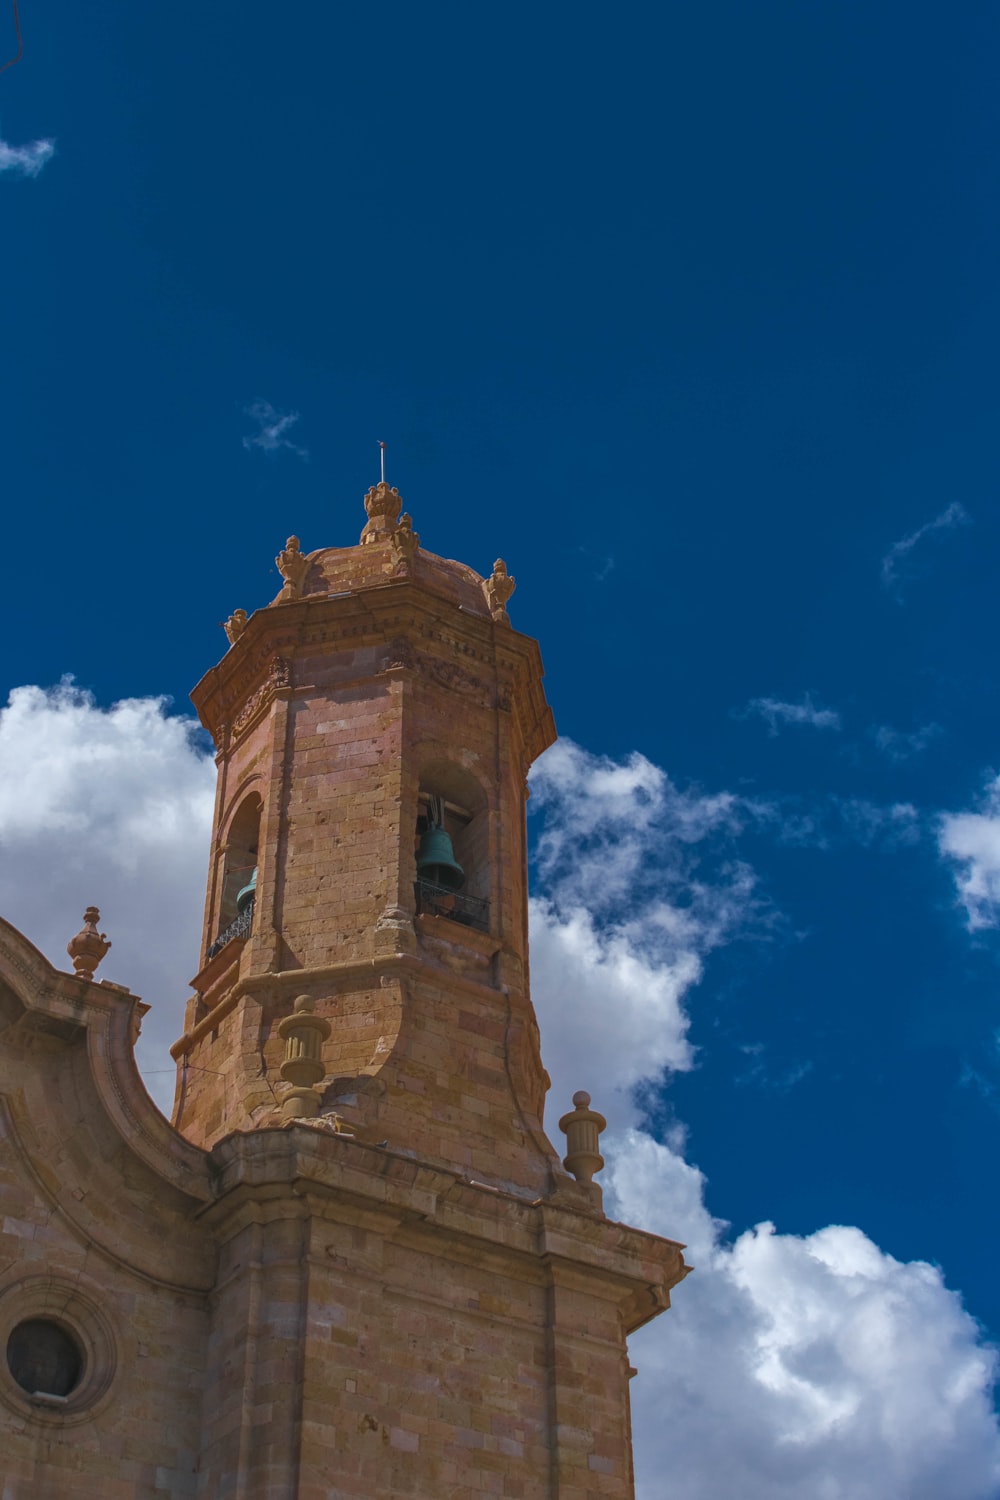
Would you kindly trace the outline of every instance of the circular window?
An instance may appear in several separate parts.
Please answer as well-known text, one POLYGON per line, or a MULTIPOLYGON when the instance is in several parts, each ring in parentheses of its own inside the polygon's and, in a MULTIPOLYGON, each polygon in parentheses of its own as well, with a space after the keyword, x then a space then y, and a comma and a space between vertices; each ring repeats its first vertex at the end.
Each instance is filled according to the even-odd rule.
POLYGON ((104 1299, 98 1289, 46 1275, 21 1277, 15 1275, 4 1285, 0 1281, 0 1400, 15 1411, 38 1422, 65 1424, 84 1420, 109 1394, 118 1364, 117 1339, 101 1305, 104 1299))
POLYGON ((30 1395, 41 1395, 66 1399, 79 1385, 85 1359, 79 1346, 67 1327, 49 1319, 33 1318, 22 1321, 12 1330, 7 1343, 7 1363, 11 1374, 19 1386, 30 1395))

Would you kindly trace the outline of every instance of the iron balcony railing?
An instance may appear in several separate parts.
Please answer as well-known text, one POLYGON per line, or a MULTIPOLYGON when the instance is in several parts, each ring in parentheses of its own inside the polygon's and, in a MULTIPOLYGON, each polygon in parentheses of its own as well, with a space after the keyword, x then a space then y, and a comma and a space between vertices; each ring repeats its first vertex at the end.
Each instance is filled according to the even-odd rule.
POLYGON ((448 917, 452 920, 483 931, 489 931, 489 900, 452 890, 425 879, 418 879, 415 883, 415 888, 418 912, 448 917))
MULTIPOLYGON (((489 900, 449 889, 429 880, 418 880, 415 884, 418 912, 448 917, 452 920, 483 931, 489 931, 489 900)), ((208 950, 207 959, 213 958, 233 939, 247 937, 251 929, 256 901, 250 900, 244 909, 219 935, 208 950)))
POLYGON ((239 937, 245 938, 249 933, 252 924, 255 902, 252 898, 246 905, 243 910, 219 935, 209 948, 207 957, 211 959, 225 947, 233 939, 239 937))

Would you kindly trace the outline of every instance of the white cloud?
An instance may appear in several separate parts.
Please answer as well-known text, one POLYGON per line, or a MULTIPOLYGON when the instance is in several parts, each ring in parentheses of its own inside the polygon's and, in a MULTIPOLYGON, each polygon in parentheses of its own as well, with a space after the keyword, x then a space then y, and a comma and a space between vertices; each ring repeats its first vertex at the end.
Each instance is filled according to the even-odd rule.
POLYGON ((103 928, 114 943, 97 974, 128 986, 151 1004, 137 1051, 151 1092, 168 1115, 174 1093, 168 1046, 181 1034, 188 979, 197 967, 215 779, 213 759, 199 747, 193 722, 168 715, 165 699, 128 699, 104 711, 69 681, 56 688, 18 687, 0 713, 0 913, 28 936, 58 968, 67 969, 66 943, 80 928, 84 908, 92 903, 101 908, 103 928))
POLYGON ((922 824, 920 812, 912 803, 881 804, 862 798, 827 794, 809 800, 793 797, 747 799, 743 805, 747 817, 762 828, 770 830, 778 843, 827 850, 851 844, 889 849, 916 843, 921 838, 922 824))
POLYGON ((873 726, 871 733, 877 748, 891 760, 895 762, 900 762, 922 753, 930 744, 944 733, 940 725, 931 722, 911 732, 897 730, 887 725, 873 726))
POLYGON ((921 1262, 903 1263, 884 1253, 858 1228, 831 1225, 806 1236, 782 1235, 765 1223, 726 1244, 704 1206, 704 1180, 668 1148, 635 1131, 623 1141, 608 1170, 613 1208, 627 1220, 687 1240, 695 1272, 675 1291, 671 1310, 632 1339, 631 1355, 640 1372, 632 1385, 638 1500, 658 1500, 666 1492, 696 1500, 732 1495, 749 1500, 994 1500, 1000 1484, 1000 1438, 990 1396, 997 1360, 937 1268, 921 1262))
POLYGON ((559 740, 531 772, 531 809, 545 818, 537 846, 537 863, 545 894, 532 900, 531 962, 534 991, 544 996, 544 1012, 573 1018, 572 1025, 559 1025, 559 1047, 546 1054, 554 1107, 567 1106, 575 1089, 588 1087, 611 1123, 633 1119, 631 1090, 644 1079, 692 1066, 683 996, 701 977, 705 954, 736 934, 766 926, 772 917, 748 865, 734 856, 731 839, 741 826, 739 798, 677 788, 662 770, 637 753, 620 763, 591 755, 569 740, 559 740))
POLYGON ((767 724, 769 736, 775 737, 783 726, 807 726, 819 729, 839 731, 842 727, 841 716, 837 711, 817 706, 807 693, 799 703, 788 702, 769 697, 759 697, 751 700, 738 717, 760 716, 767 724))
POLYGON ((243 447, 249 451, 257 448, 269 454, 284 449, 290 450, 305 461, 309 458, 308 450, 292 442, 287 433, 301 419, 298 412, 282 413, 265 400, 257 399, 246 408, 244 412, 258 424, 258 431, 254 434, 243 438, 243 447))
MULTIPOLYGON (((711 949, 760 921, 752 873, 735 861, 729 843, 740 830, 741 803, 729 794, 680 793, 660 770, 636 755, 618 766, 563 743, 542 758, 531 785, 543 792, 542 868, 548 893, 532 904, 532 978, 546 1064, 553 1077, 549 1122, 566 1108, 573 1089, 586 1086, 607 1118, 605 1187, 609 1213, 685 1242, 696 1271, 675 1291, 672 1310, 635 1336, 631 1352, 640 1373, 632 1388, 638 1500, 659 1500, 665 1492, 695 1500, 731 1495, 754 1500, 994 1500, 1000 1485, 1000 1434, 991 1400, 996 1357, 936 1267, 896 1261, 854 1227, 828 1225, 807 1236, 785 1235, 764 1224, 727 1243, 724 1226, 707 1209, 704 1176, 683 1157, 684 1135, 679 1127, 664 1144, 640 1129, 631 1091, 639 1081, 692 1065, 686 1011, 711 949), (666 942, 658 920, 661 904, 685 917, 666 942), (693 878, 698 890, 681 906, 680 887, 693 878), (597 909, 582 905, 584 893, 596 893, 597 909)), ((851 803, 846 814, 855 838, 872 839, 874 824, 909 823, 911 811, 851 803)))
POLYGON ((884 587, 900 598, 902 582, 911 570, 913 552, 920 542, 935 534, 953 529, 962 525, 971 524, 971 518, 960 502, 951 502, 942 512, 933 519, 893 544, 882 559, 881 568, 881 580, 884 587))
POLYGON ((538 867, 547 888, 558 891, 562 903, 585 902, 596 912, 616 904, 644 866, 651 863, 658 868, 660 882, 677 889, 690 873, 692 850, 711 836, 739 830, 741 819, 740 799, 729 793, 707 795, 694 788, 687 791, 677 788, 661 769, 636 752, 622 763, 589 754, 570 740, 558 740, 531 772, 532 810, 541 809, 547 814, 537 850, 538 867))
MULTIPOLYGON (((639 1500, 675 1493, 687 1500, 802 1500, 994 1500, 1000 1485, 1000 1441, 990 1401, 994 1356, 936 1268, 893 1260, 854 1227, 827 1227, 800 1238, 761 1226, 730 1243, 707 1207, 704 1176, 685 1157, 682 1129, 662 1144, 638 1128, 631 1090, 642 1080, 692 1065, 686 1010, 714 947, 769 921, 751 871, 733 853, 745 811, 731 794, 682 791, 641 755, 618 765, 562 743, 546 755, 533 778, 533 805, 544 819, 541 856, 546 891, 532 903, 533 985, 553 1087, 549 1116, 557 1118, 581 1085, 608 1116, 605 1184, 609 1211, 687 1242, 695 1272, 676 1290, 673 1309, 634 1338, 631 1351, 641 1373, 632 1388, 639 1500)), ((134 987, 152 1006, 141 1046, 150 1084, 168 1107, 172 1084, 166 1047, 181 1031, 187 977, 196 960, 215 772, 189 721, 170 716, 162 699, 131 700, 104 710, 68 683, 58 689, 20 688, 0 715, 0 909, 60 966, 86 903, 96 901, 114 946, 98 973, 134 987)))
POLYGON ((901 843, 914 843, 920 836, 920 814, 912 803, 877 804, 868 799, 836 797, 831 800, 837 809, 845 827, 856 843, 866 847, 878 842, 891 846, 901 843))
POLYGON ((920 814, 912 803, 879 804, 865 798, 833 796, 828 798, 828 807, 837 827, 830 840, 831 844, 843 840, 867 847, 877 845, 890 848, 915 842, 920 838, 920 814))
POLYGON ((14 175, 35 178, 55 153, 55 142, 50 139, 40 139, 21 146, 13 146, 0 139, 0 173, 8 172, 14 175))
POLYGON ((942 814, 938 827, 938 844, 940 852, 952 866, 960 904, 964 907, 970 931, 1000 925, 1000 776, 988 784, 978 810, 942 814))
POLYGON ((775 1064, 771 1057, 771 1049, 760 1042, 741 1044, 740 1050, 748 1060, 745 1068, 734 1076, 734 1081, 738 1086, 749 1085, 776 1093, 787 1093, 811 1073, 814 1065, 809 1059, 775 1064))
POLYGON ((692 1054, 686 1038, 689 1021, 680 1001, 687 988, 701 977, 702 959, 694 942, 676 952, 672 963, 662 963, 626 929, 601 933, 586 908, 574 908, 560 915, 547 899, 534 899, 531 914, 531 964, 534 989, 545 997, 546 1012, 564 1017, 557 1051, 545 1058, 553 1080, 552 1101, 557 1109, 569 1108, 573 1092, 582 1087, 601 1098, 601 1108, 611 1122, 633 1118, 631 1091, 652 1072, 658 1074, 665 1069, 686 1070, 692 1066, 692 1054))

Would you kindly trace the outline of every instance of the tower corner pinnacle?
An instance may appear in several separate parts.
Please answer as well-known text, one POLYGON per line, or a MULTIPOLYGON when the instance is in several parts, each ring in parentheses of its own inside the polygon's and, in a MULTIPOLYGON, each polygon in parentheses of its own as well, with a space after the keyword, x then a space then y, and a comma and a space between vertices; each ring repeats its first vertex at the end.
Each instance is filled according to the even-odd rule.
POLYGON ((391 486, 383 479, 367 491, 363 500, 368 519, 361 533, 360 545, 387 540, 396 529, 398 519, 402 510, 402 502, 398 489, 391 486))

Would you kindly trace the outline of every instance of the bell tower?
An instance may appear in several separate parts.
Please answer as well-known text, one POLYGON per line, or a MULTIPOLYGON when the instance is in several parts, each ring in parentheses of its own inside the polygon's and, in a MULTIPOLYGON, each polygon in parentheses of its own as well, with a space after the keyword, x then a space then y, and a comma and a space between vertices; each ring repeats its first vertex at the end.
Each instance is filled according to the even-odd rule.
POLYGON ((506 608, 514 584, 500 561, 485 581, 466 566, 425 553, 395 490, 382 482, 364 497, 368 518, 358 546, 304 554, 293 536, 276 560, 285 585, 269 607, 229 620, 230 650, 191 695, 218 748, 219 779, 200 969, 183 1036, 174 1049, 179 1065, 174 1123, 199 1146, 279 1116, 331 1119, 360 1138, 403 1143, 434 1162, 467 1169, 495 1185, 548 1190, 556 1162, 539 1124, 546 1081, 527 989, 526 773, 555 735, 537 644, 511 629, 506 608), (331 1023, 327 1084, 314 1095, 286 1098, 285 1047, 276 1029, 301 994, 331 1023))
POLYGON ((204 1496, 230 1495, 226 1475, 244 1474, 246 1497, 503 1496, 566 1500, 632 1496, 626 1334, 669 1305, 669 1290, 686 1273, 680 1245, 608 1221, 596 1183, 602 1121, 582 1091, 560 1123, 570 1142, 564 1166, 542 1129, 547 1078, 528 989, 526 779, 531 762, 556 738, 537 643, 512 629, 507 610, 515 582, 499 559, 487 577, 424 550, 396 490, 383 481, 365 495, 366 520, 358 545, 304 552, 293 536, 275 560, 284 585, 269 606, 227 620, 228 651, 191 694, 217 749, 218 780, 200 965, 178 1043, 174 1126, 212 1158, 218 1195, 204 1215, 222 1256, 210 1338, 217 1388, 202 1455, 204 1496), (277 1471, 296 1475, 290 1487, 267 1487, 277 1471))

